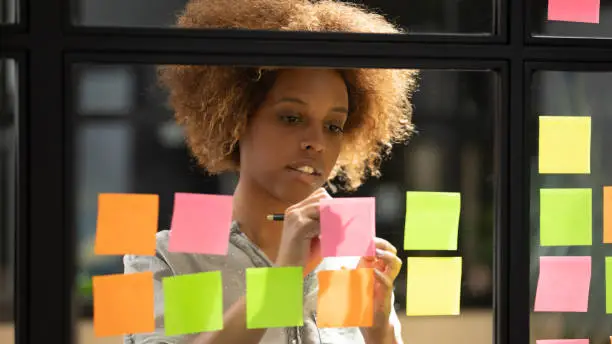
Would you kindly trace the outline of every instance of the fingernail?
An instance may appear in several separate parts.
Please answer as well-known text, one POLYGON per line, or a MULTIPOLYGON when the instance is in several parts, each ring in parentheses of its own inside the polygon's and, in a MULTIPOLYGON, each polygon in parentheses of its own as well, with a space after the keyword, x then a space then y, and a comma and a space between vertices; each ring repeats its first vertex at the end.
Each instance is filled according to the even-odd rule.
POLYGON ((376 256, 379 257, 383 256, 384 255, 384 251, 380 249, 377 248, 375 251, 376 256))

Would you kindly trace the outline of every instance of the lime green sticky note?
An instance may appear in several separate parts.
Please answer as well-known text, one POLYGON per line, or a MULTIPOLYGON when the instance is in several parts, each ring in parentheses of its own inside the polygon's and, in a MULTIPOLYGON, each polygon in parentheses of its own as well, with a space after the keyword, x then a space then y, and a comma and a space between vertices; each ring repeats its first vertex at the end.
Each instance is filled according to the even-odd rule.
POLYGON ((462 269, 462 257, 409 257, 407 261, 407 280, 406 311, 408 316, 423 316, 456 315, 460 314, 460 301, 462 269))
POLYGON ((605 260, 606 292, 606 313, 608 314, 612 314, 612 257, 606 257, 605 260))
POLYGON ((301 267, 274 267, 270 268, 246 268, 246 296, 247 328, 251 329, 260 328, 303 326, 303 273, 301 267))
POLYGON ((568 188, 566 189, 551 189, 540 189, 540 246, 571 246, 592 245, 592 190, 587 188, 577 189, 568 188))
POLYGON ((544 174, 586 174, 590 173, 591 120, 591 117, 583 116, 539 116, 539 173, 544 174))
POLYGON ((404 241, 404 250, 456 250, 457 246, 461 199, 459 193, 428 192, 407 192, 406 199, 406 211, 404 241))
POLYGON ((223 309, 222 280, 220 271, 213 271, 167 277, 162 279, 164 295, 164 307, 165 333, 170 336, 219 330, 223 328, 223 309))

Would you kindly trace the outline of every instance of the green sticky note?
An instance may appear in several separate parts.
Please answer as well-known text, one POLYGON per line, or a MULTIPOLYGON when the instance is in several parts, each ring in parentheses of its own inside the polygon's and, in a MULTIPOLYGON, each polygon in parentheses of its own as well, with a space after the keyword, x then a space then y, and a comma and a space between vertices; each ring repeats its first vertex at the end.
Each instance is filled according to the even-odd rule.
POLYGON ((612 314, 612 257, 607 257, 606 256, 605 261, 606 289, 606 313, 608 314, 612 314))
POLYGON ((181 275, 163 278, 164 304, 165 333, 169 336, 221 330, 223 326, 223 307, 222 280, 220 271, 214 271, 181 275))
POLYGON ((551 189, 540 189, 540 246, 573 246, 592 245, 592 190, 587 188, 581 189, 551 189))
POLYGON ((407 278, 406 311, 408 316, 424 316, 457 315, 460 313, 460 303, 462 268, 462 257, 409 257, 407 261, 407 278))
POLYGON ((301 267, 274 267, 270 268, 246 268, 246 295, 247 329, 264 328, 303 326, 303 273, 301 267))
POLYGON ((406 210, 404 244, 404 250, 456 250, 457 246, 461 199, 459 193, 425 192, 407 192, 406 199, 406 210))

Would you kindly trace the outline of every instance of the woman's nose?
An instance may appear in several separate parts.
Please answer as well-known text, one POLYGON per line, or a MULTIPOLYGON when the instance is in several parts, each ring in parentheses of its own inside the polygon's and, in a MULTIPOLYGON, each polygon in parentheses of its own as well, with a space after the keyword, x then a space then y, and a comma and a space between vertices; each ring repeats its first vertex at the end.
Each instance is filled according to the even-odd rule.
POLYGON ((310 141, 304 141, 301 143, 301 147, 303 150, 307 150, 314 151, 318 153, 323 151, 324 149, 324 145, 319 142, 317 142, 312 140, 310 141))

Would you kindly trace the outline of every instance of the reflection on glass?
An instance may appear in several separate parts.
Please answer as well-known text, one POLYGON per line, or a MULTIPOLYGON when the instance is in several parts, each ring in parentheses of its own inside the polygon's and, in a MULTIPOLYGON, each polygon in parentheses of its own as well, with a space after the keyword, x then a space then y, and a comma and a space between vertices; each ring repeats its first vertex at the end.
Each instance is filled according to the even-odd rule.
POLYGON ((19 4, 20 0, 0 0, 0 24, 15 24, 19 22, 19 4))
MULTIPOLYGON (((549 10, 549 0, 532 0, 527 3, 531 12, 531 18, 532 32, 533 36, 553 37, 595 38, 612 38, 612 0, 599 0, 600 4, 599 13, 599 23, 590 23, 567 21, 554 21, 548 20, 549 10)), ((574 1, 576 9, 569 11, 571 13, 582 13, 580 9, 589 4, 594 4, 594 1, 574 1)), ((566 1, 556 1, 559 3, 569 3, 566 1)))
MULTIPOLYGON (((436 0, 410 2, 390 0, 349 0, 349 2, 370 7, 392 19, 398 24, 413 33, 464 34, 491 34, 495 32, 493 17, 495 0, 454 1, 436 0)), ((187 1, 183 0, 132 0, 128 1, 114 0, 72 0, 73 12, 73 24, 85 26, 120 27, 170 27, 174 25, 177 14, 181 13, 187 1)))
POLYGON ((14 343, 14 315, 13 311, 15 295, 14 288, 16 213, 17 192, 16 187, 17 181, 16 176, 18 159, 17 155, 18 129, 17 121, 18 105, 17 64, 14 60, 0 59, 0 66, 0 343, 14 343))
POLYGON ((603 204, 603 186, 612 185, 612 158, 609 152, 612 145, 612 139, 609 134, 612 129, 612 90, 609 86, 612 82, 612 72, 568 72, 544 71, 535 73, 532 87, 533 111, 528 117, 529 127, 527 134, 530 153, 530 215, 532 239, 530 284, 533 305, 539 273, 539 256, 592 256, 592 274, 588 309, 587 313, 532 313, 532 343, 535 339, 564 338, 591 338, 591 344, 608 344, 612 322, 612 318, 606 314, 605 300, 604 256, 612 256, 612 247, 603 244, 603 204), (592 116, 591 161, 591 173, 579 175, 538 174, 538 115, 567 116, 592 116), (540 188, 592 188, 592 234, 593 242, 592 246, 568 246, 544 247, 540 246, 539 226, 540 222, 540 188))
MULTIPOLYGON (((405 209, 405 190, 426 190, 462 192, 462 210, 458 252, 413 252, 409 255, 462 255, 464 262, 461 317, 405 317, 406 278, 404 270, 398 278, 396 292, 398 313, 403 322, 406 342, 443 342, 460 340, 472 344, 490 344, 492 335, 493 217, 493 114, 496 110, 494 91, 496 80, 495 73, 486 71, 432 71, 422 71, 419 91, 414 96, 414 119, 418 132, 407 146, 396 146, 391 159, 383 164, 382 178, 367 181, 353 196, 375 196, 377 200, 377 233, 398 247, 403 260, 408 254, 402 250, 405 209), (441 93, 446 101, 439 102, 441 93)), ((103 192, 123 192, 154 193, 160 195, 159 229, 168 229, 172 213, 174 192, 215 193, 231 194, 236 184, 236 177, 230 174, 213 177, 202 175, 183 143, 183 131, 174 124, 173 115, 166 106, 166 94, 155 86, 156 74, 154 66, 138 65, 78 65, 73 69, 77 96, 74 100, 76 131, 75 150, 72 155, 76 179, 74 219, 79 236, 79 287, 84 313, 81 323, 81 343, 94 343, 91 321, 91 275, 122 272, 121 257, 97 257, 92 254, 96 222, 97 194, 103 192), (117 107, 117 112, 106 111, 102 114, 79 112, 84 99, 93 104, 112 103, 130 103, 130 107, 117 107), (126 99, 126 94, 96 92, 101 87, 110 90, 109 84, 115 85, 133 98, 126 99), (126 76, 116 70, 130 70, 132 80, 126 84, 126 76), (109 76, 101 77, 98 73, 103 70, 109 71, 109 76), (112 94, 118 99, 108 98, 112 94)))

